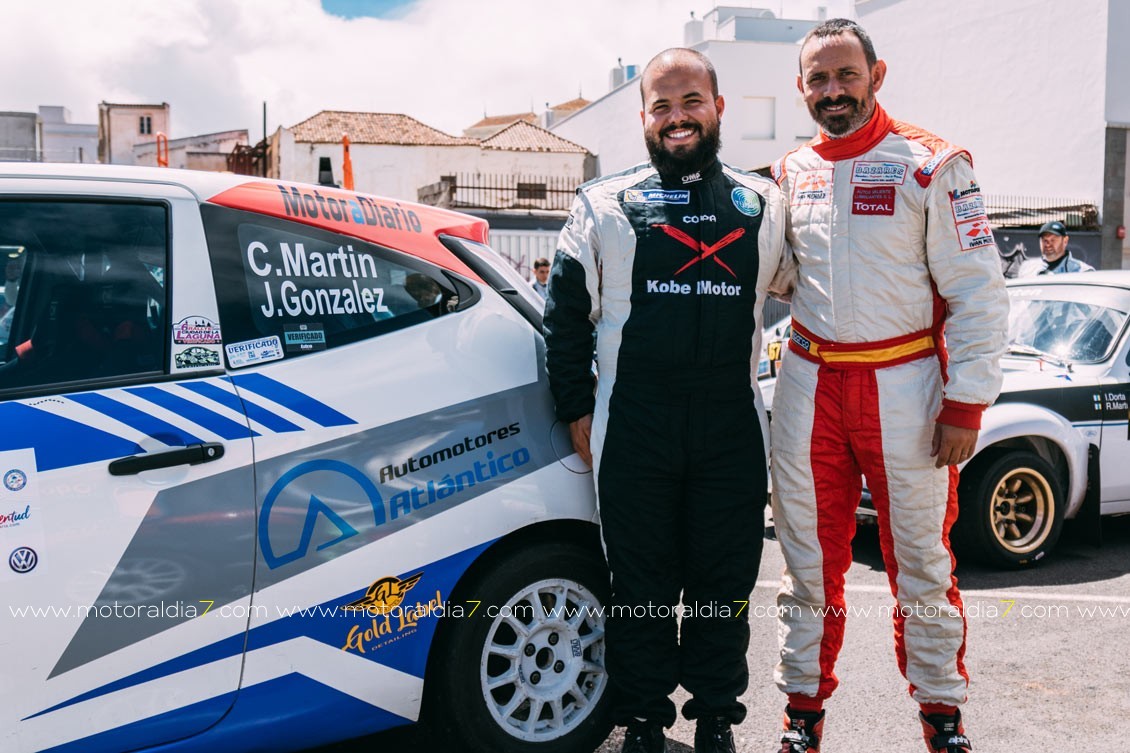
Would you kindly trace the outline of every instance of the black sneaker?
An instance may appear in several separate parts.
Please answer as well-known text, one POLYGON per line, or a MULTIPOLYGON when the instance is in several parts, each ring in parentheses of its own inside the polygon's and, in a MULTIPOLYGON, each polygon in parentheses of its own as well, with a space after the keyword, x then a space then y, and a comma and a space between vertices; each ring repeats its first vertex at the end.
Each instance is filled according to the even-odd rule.
POLYGON ((694 753, 736 753, 730 722, 722 717, 706 717, 697 721, 694 739, 694 753))
POLYGON ((663 732, 663 728, 660 724, 644 720, 634 720, 627 725, 621 753, 667 753, 667 742, 663 732))
POLYGON ((924 737, 929 753, 968 753, 973 750, 969 738, 965 736, 959 710, 953 715, 939 714, 925 715, 920 712, 919 716, 923 729, 924 737))
POLYGON ((794 710, 787 706, 783 722, 784 728, 781 739, 781 746, 778 753, 818 753, 823 730, 824 710, 817 712, 804 712, 794 710))

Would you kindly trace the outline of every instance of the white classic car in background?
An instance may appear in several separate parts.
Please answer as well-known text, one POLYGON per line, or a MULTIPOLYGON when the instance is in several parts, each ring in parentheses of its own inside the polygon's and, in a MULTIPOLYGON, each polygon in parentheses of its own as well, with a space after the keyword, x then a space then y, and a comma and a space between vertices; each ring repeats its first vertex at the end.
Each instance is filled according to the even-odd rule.
MULTIPOLYGON (((963 467, 959 495, 961 512, 953 533, 954 545, 962 552, 991 565, 1020 568, 1038 562, 1054 549, 1065 519, 1130 512, 1130 326, 1130 271, 1105 271, 1009 280, 1011 307, 1008 350, 1003 361, 1004 385, 998 401, 986 411, 976 453, 963 467)), ((766 330, 759 368, 760 385, 767 404, 771 405, 782 344, 788 344, 789 321, 784 319, 766 330)), ((859 513, 874 515, 866 492, 859 513)))

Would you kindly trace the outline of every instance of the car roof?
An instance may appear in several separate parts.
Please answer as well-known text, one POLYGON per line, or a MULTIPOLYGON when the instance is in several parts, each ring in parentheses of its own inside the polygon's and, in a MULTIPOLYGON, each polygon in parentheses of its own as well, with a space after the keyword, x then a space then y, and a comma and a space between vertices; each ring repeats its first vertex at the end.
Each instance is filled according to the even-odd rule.
POLYGON ((488 226, 485 220, 445 209, 331 187, 236 174, 138 166, 0 162, 0 179, 53 179, 156 184, 178 186, 192 193, 201 202, 288 219, 398 250, 475 279, 477 275, 438 240, 441 233, 486 244, 488 226))
POLYGON ((1083 284, 1125 288, 1130 289, 1130 270, 1097 270, 1091 271, 1050 275, 1041 275, 1011 279, 1007 281, 1008 286, 1031 285, 1078 285, 1083 284))

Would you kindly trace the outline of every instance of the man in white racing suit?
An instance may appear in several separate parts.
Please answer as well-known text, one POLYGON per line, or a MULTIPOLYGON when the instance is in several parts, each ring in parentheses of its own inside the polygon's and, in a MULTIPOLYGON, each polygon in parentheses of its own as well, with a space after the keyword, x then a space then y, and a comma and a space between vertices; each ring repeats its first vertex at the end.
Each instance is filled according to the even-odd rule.
POLYGON ((838 685, 833 667, 843 639, 844 575, 851 562, 855 517, 864 475, 877 511, 884 562, 898 607, 894 621, 897 659, 917 703, 928 750, 934 753, 969 751, 958 708, 966 699, 965 623, 948 536, 957 514, 957 467, 974 452, 983 410, 996 399, 1002 379, 998 361, 1006 345, 1008 303, 998 255, 968 153, 923 130, 891 119, 874 100, 887 71, 864 31, 853 22, 835 18, 812 29, 802 43, 798 87, 821 130, 816 138, 777 161, 773 172, 789 203, 790 239, 798 266, 791 338, 776 387, 771 435, 774 523, 787 566, 778 600, 782 622, 778 685, 788 696, 781 753, 817 752, 823 732, 823 703, 838 685))

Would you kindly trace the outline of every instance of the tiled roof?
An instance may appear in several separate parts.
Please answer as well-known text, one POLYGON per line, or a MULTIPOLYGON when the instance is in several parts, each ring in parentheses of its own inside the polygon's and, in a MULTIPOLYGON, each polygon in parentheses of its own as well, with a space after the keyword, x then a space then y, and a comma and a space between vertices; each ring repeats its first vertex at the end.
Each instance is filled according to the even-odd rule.
POLYGON ((588 149, 564 139, 536 125, 519 120, 482 142, 483 148, 521 151, 587 153, 588 149))
POLYGON ((505 126, 517 121, 523 121, 536 124, 538 120, 538 116, 532 112, 493 116, 486 116, 482 119, 468 127, 468 130, 472 129, 488 127, 505 126))
POLYGON ((591 102, 583 98, 579 97, 572 100, 550 107, 549 109, 553 111, 565 111, 570 112, 578 110, 588 106, 591 102))
POLYGON ((429 126, 409 116, 401 114, 335 111, 323 111, 290 128, 296 141, 307 143, 339 143, 343 134, 348 134, 352 144, 376 144, 440 146, 477 145, 479 141, 469 138, 452 136, 429 126))

